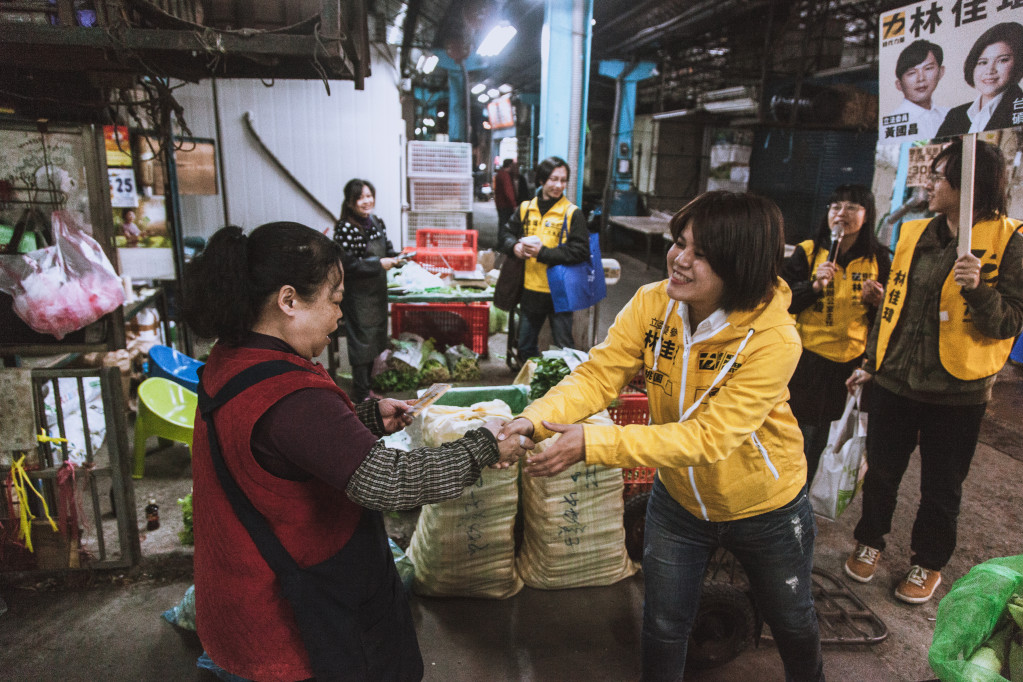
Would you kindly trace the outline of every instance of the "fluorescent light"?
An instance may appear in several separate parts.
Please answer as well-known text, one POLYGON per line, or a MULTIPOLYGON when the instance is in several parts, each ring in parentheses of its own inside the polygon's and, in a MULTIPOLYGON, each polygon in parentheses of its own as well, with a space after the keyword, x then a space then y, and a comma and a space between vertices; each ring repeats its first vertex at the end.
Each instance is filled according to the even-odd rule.
POLYGON ((505 22, 503 22, 490 30, 490 31, 480 44, 477 51, 480 56, 489 57, 498 55, 517 33, 517 29, 505 22))
POLYGON ((477 95, 485 91, 487 88, 486 84, 482 83, 478 83, 471 88, 471 94, 477 95))
POLYGON ((498 89, 501 94, 505 94, 509 93, 513 90, 513 86, 507 83, 500 85, 498 89))
POLYGON ((437 117, 440 118, 444 118, 446 114, 446 112, 442 110, 439 110, 437 113, 437 117))
POLYGON ((484 93, 478 96, 478 101, 482 103, 487 103, 490 99, 488 95, 484 93))
POLYGON ((426 59, 424 64, 420 70, 423 73, 428 75, 434 71, 439 62, 439 57, 436 55, 429 55, 426 59))
POLYGON ((500 92, 497 88, 492 88, 487 91, 488 98, 489 97, 492 99, 499 97, 501 93, 500 92))
POLYGON ((421 129, 422 128, 417 127, 414 132, 416 136, 417 135, 421 134, 421 129))
POLYGON ((688 109, 680 109, 671 111, 653 114, 652 119, 657 121, 687 116, 695 111, 688 109))
POLYGON ((424 118, 423 121, 423 125, 426 126, 431 127, 435 125, 435 123, 434 119, 430 118, 424 118))
POLYGON ((719 101, 711 101, 703 103, 703 108, 709 112, 756 112, 759 104, 749 97, 744 97, 739 99, 719 101))

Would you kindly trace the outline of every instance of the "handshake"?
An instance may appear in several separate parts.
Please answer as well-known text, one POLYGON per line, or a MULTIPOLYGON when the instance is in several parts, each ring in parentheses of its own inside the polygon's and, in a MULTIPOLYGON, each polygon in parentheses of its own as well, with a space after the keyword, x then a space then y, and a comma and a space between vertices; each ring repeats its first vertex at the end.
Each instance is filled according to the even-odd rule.
POLYGON ((504 469, 509 467, 525 455, 525 472, 532 476, 552 476, 585 459, 585 444, 582 425, 576 424, 571 425, 542 422, 545 428, 561 435, 557 442, 544 449, 543 453, 531 454, 535 444, 532 438, 534 434, 533 424, 527 419, 519 417, 508 422, 493 419, 483 426, 494 435, 498 441, 499 461, 491 466, 496 469, 504 469))

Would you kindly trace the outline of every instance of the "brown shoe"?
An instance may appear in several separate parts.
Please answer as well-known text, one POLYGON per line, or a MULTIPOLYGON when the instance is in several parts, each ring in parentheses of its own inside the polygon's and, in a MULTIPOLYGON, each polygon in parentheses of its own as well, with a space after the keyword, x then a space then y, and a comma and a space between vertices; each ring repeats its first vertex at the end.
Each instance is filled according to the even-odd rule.
POLYGON ((900 582, 895 591, 895 597, 910 604, 921 604, 930 600, 935 590, 941 583, 940 571, 926 569, 917 565, 913 565, 905 579, 900 582))
POLYGON ((847 559, 844 565, 844 571, 851 578, 859 582, 864 583, 870 582, 874 576, 876 565, 882 551, 871 547, 858 542, 856 549, 847 559))

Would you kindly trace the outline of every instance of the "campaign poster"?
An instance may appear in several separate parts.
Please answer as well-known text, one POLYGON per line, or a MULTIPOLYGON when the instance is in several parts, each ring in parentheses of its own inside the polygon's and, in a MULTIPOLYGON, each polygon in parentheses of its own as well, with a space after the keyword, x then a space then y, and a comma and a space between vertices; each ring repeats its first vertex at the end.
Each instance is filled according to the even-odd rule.
POLYGON ((1023 73, 1023 2, 1019 0, 926 0, 881 13, 879 20, 879 143, 884 144, 944 138, 975 132, 999 130, 1023 124, 1023 90, 1019 87, 1023 73))

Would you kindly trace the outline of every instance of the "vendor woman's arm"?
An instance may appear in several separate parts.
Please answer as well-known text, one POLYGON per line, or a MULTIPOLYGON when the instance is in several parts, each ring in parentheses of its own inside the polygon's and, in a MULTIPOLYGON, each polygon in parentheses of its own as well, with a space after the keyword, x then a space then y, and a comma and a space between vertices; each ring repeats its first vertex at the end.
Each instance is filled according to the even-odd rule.
POLYGON ((368 508, 383 510, 405 509, 457 497, 465 487, 475 482, 484 468, 499 461, 497 442, 487 429, 472 430, 462 439, 436 447, 419 449, 407 452, 386 447, 339 395, 327 390, 305 389, 286 396, 266 412, 253 430, 252 449, 257 462, 270 473, 289 480, 302 480, 315 477, 346 493, 352 501, 368 508))

